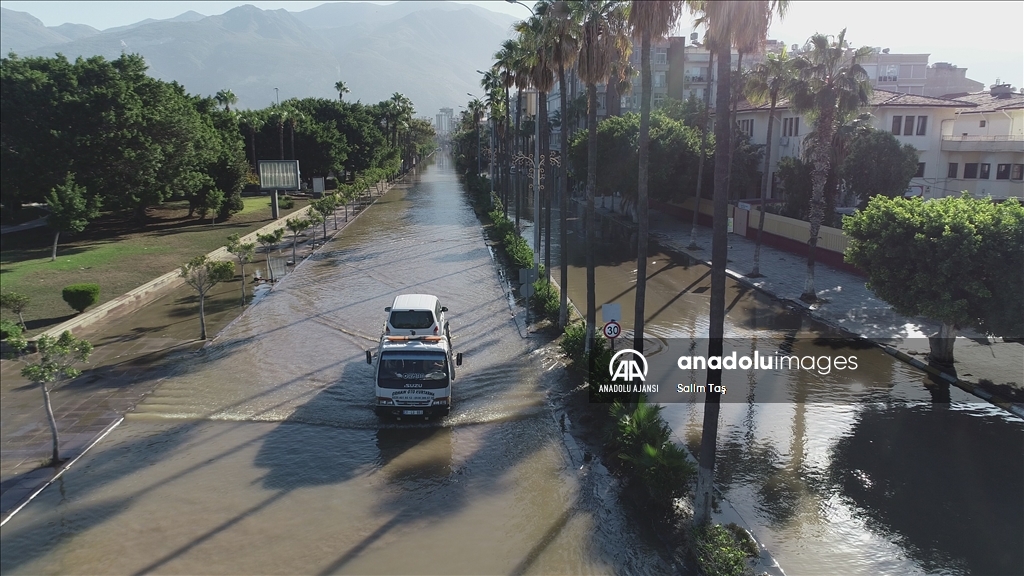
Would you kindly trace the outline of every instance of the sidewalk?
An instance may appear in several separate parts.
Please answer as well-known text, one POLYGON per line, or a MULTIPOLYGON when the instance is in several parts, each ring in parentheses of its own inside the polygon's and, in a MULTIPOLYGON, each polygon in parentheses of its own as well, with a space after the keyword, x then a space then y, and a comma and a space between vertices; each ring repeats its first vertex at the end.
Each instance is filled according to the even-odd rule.
MULTIPOLYGON (((817 320, 895 349, 904 354, 900 359, 910 361, 920 368, 928 353, 927 336, 938 332, 938 324, 921 318, 906 318, 896 313, 866 287, 864 278, 819 263, 815 264, 815 286, 819 297, 827 302, 809 306, 799 299, 806 277, 806 258, 762 244, 760 259, 762 278, 745 278, 753 267, 754 241, 735 234, 729 234, 728 274, 738 281, 758 288, 792 305, 801 307, 817 320)), ((959 378, 961 387, 972 388, 982 379, 1020 390, 1024 388, 1024 344, 993 339, 969 330, 963 330, 955 345, 955 373, 948 376, 959 378)), ((697 230, 697 243, 702 250, 689 250, 691 224, 664 214, 652 212, 650 222, 651 238, 668 248, 688 255, 702 262, 709 261, 711 256, 711 229, 700 225, 697 230)), ((1012 406, 1004 406, 1024 418, 1024 405, 1017 403, 1012 406)), ((973 391, 987 400, 986 391, 973 391)))
MULTIPOLYGON (((60 436, 60 454, 66 466, 83 453, 103 434, 122 420, 123 416, 159 385, 168 365, 202 347, 207 342, 198 339, 199 331, 198 311, 194 290, 180 283, 158 298, 125 315, 114 314, 73 330, 75 336, 89 340, 95 347, 82 376, 51 392, 51 401, 60 436)), ((51 455, 52 441, 38 385, 29 382, 19 375, 24 361, 3 359, 0 365, 0 523, 60 473, 53 467, 39 467, 51 455)), ((244 311, 239 305, 239 285, 233 281, 216 285, 206 299, 208 336, 212 337, 244 311)), ((291 260, 291 247, 284 247, 282 255, 270 254, 270 261, 277 279, 284 276, 286 260, 291 260)), ((266 267, 262 251, 247 268, 247 294, 253 296, 257 285, 251 281, 255 269, 266 267)), ((365 204, 346 221, 340 207, 337 232, 333 230, 333 219, 328 221, 328 233, 333 238, 370 205, 365 204)), ((300 236, 299 247, 304 256, 310 253, 305 243, 312 237, 309 231, 300 236)), ((268 288, 262 288, 254 303, 267 293, 268 288)), ((324 245, 317 234, 317 247, 324 245)))

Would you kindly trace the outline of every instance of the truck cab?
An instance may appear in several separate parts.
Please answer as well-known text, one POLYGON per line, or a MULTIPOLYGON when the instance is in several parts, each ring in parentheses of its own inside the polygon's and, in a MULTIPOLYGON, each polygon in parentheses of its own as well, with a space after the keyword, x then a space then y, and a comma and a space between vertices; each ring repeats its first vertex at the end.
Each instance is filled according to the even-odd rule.
POLYGON ((462 354, 453 354, 448 337, 430 335, 416 336, 385 336, 381 338, 375 358, 371 351, 366 351, 366 362, 375 368, 375 411, 381 416, 410 417, 444 416, 450 413, 452 401, 452 383, 456 377, 455 367, 462 364, 462 354))

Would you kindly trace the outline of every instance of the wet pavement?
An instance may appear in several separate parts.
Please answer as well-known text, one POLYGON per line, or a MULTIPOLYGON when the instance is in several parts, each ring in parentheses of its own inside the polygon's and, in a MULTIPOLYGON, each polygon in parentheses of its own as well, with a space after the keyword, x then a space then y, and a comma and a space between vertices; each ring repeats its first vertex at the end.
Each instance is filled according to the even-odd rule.
POLYGON ((604 573, 661 574, 671 570, 658 553, 634 534, 616 502, 614 484, 600 466, 577 462, 565 445, 551 406, 551 393, 563 377, 557 353, 537 340, 520 338, 480 228, 446 161, 439 161, 406 186, 396 187, 226 329, 200 353, 184 355, 160 373, 160 381, 121 425, 3 527, 0 562, 4 573, 272 573, 604 573), (449 307, 455 349, 466 357, 454 387, 453 415, 434 422, 380 420, 373 414, 372 370, 364 362, 364 351, 376 345, 385 308, 398 293, 433 292, 449 307))

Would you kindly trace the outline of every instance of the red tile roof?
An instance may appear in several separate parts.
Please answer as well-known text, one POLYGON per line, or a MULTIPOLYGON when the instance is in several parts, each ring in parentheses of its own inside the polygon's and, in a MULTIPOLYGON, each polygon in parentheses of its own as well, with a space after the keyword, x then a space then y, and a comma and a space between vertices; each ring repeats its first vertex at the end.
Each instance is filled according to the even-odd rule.
POLYGON ((958 101, 974 105, 969 107, 965 106, 959 113, 976 113, 993 112, 1002 110, 1019 109, 1024 108, 1024 94, 1018 93, 1011 93, 1004 95, 994 96, 988 91, 974 93, 957 95, 948 95, 945 97, 954 97, 958 101))
MULTIPOLYGON (((879 89, 873 89, 867 107, 937 107, 972 108, 979 105, 973 102, 961 99, 931 97, 908 94, 879 89)), ((745 99, 741 99, 737 106, 737 112, 757 110, 770 110, 769 103, 756 106, 750 103, 745 99)), ((780 110, 789 108, 789 100, 782 98, 775 107, 780 110)))

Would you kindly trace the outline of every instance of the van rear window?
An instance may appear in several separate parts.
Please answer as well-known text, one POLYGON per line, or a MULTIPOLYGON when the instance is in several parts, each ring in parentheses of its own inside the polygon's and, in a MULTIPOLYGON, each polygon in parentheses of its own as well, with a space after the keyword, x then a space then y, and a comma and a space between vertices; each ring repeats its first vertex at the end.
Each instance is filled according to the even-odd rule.
POLYGON ((424 329, 429 328, 435 323, 431 312, 427 311, 392 311, 389 322, 396 329, 424 329))

